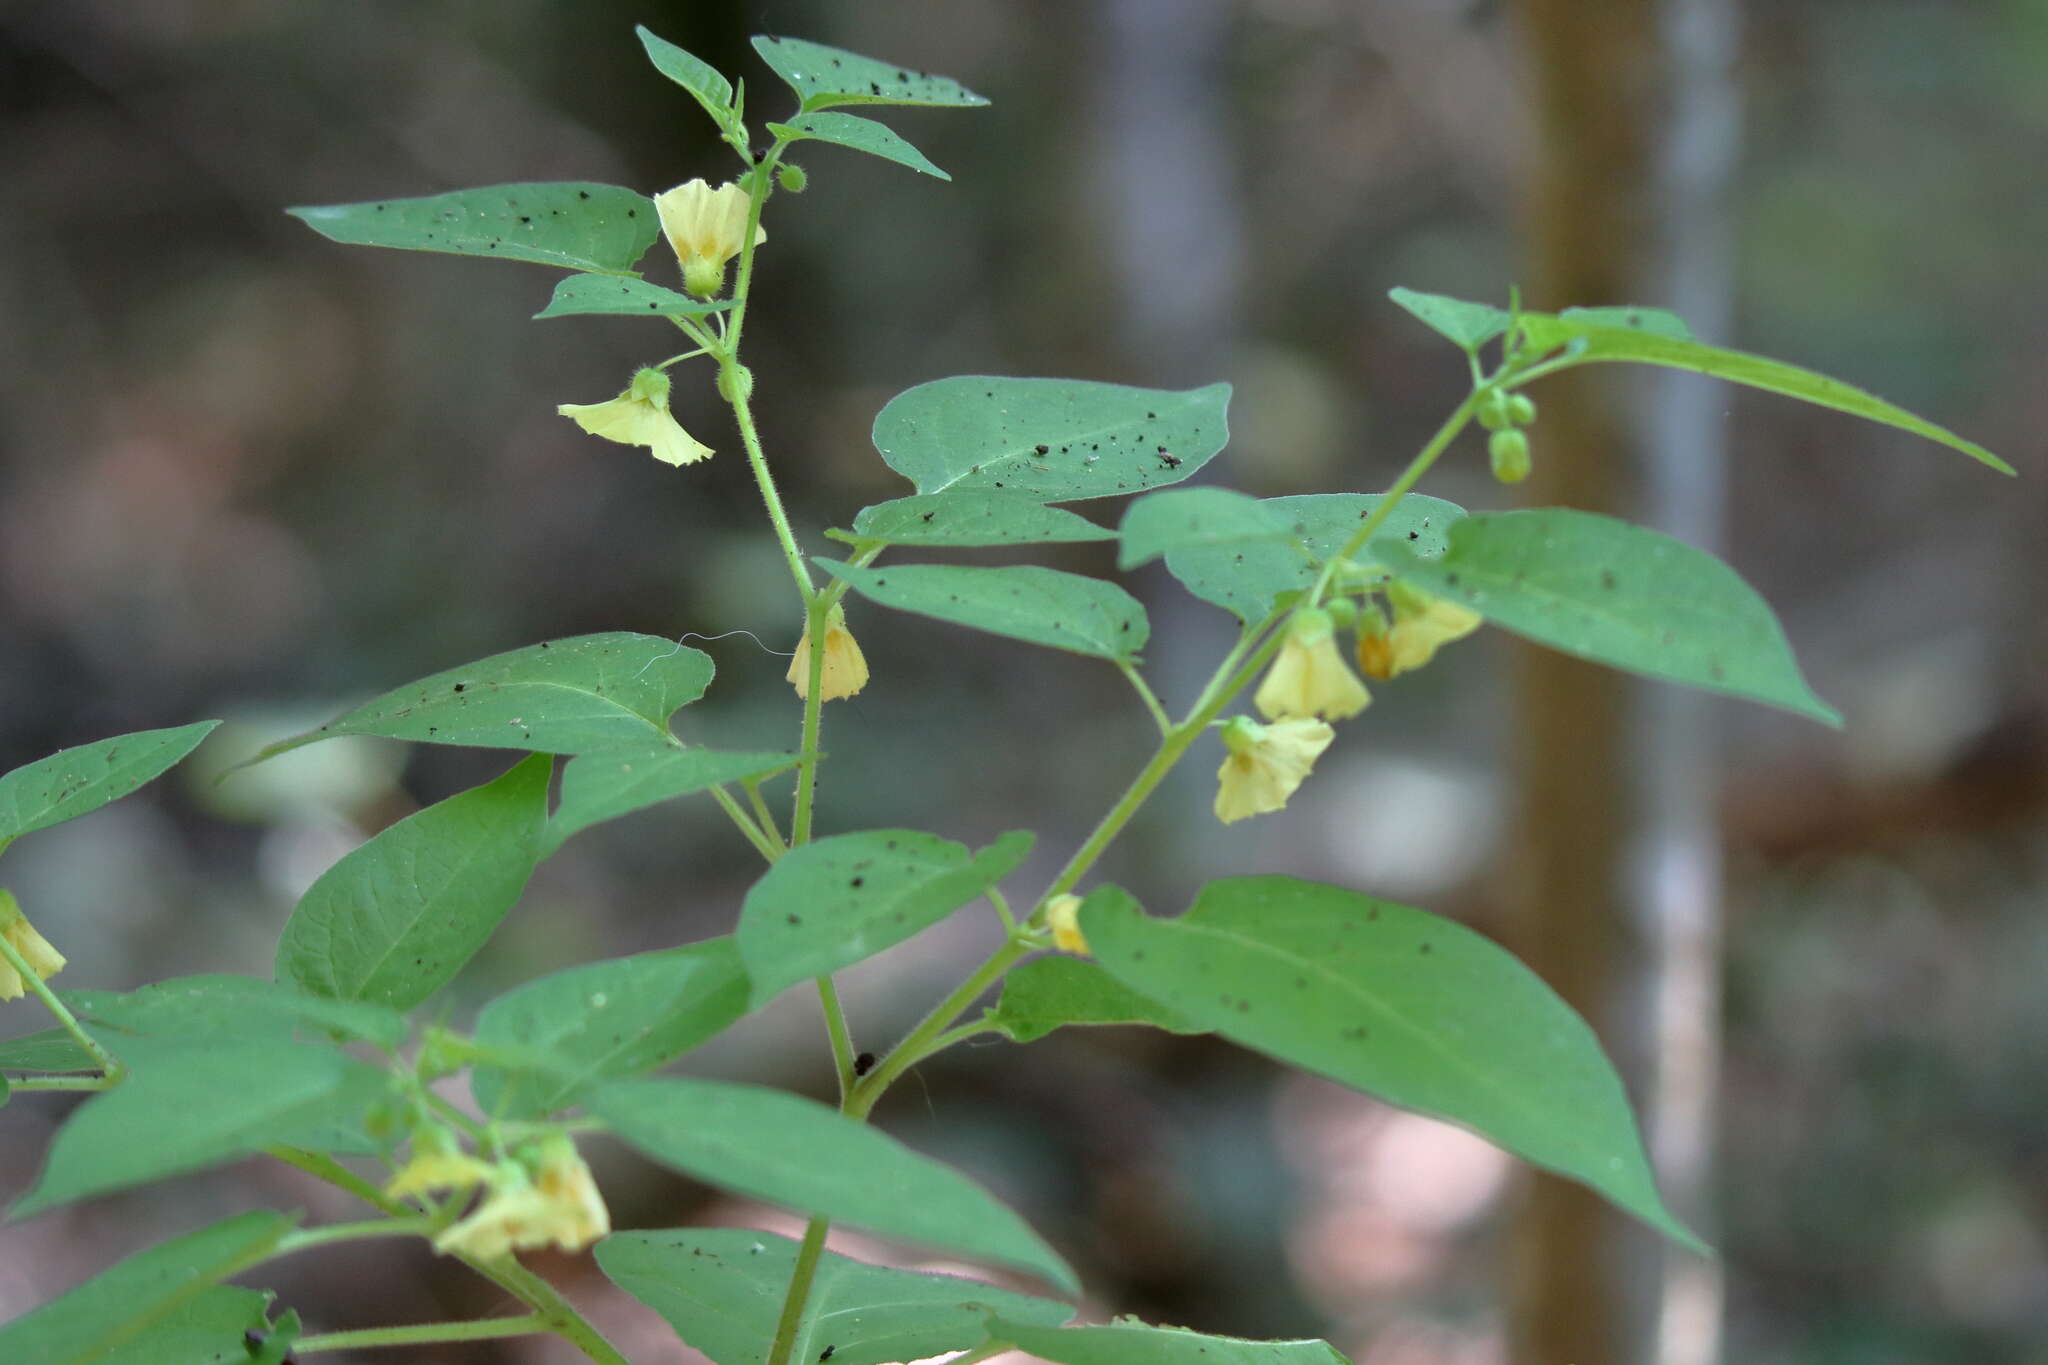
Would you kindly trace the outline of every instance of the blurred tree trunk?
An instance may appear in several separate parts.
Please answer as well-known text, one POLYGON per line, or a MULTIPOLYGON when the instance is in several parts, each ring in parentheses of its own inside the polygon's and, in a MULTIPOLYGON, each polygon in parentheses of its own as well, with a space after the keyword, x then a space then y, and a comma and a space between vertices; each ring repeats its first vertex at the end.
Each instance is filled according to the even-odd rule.
MULTIPOLYGON (((1532 646, 1517 652, 1515 819, 1506 890, 1506 931, 1513 949, 1607 1037, 1633 929, 1622 892, 1627 829, 1629 685, 1623 675, 1532 646)), ((1653 246, 1652 152, 1661 68, 1655 0, 1517 0, 1537 144, 1527 203, 1527 305, 1540 309, 1629 302, 1639 286, 1653 246)), ((1619 1217, 1586 1188, 1541 1173, 1532 1178, 1510 1235, 1510 1359, 1548 1365, 1633 1365, 1621 1339, 1629 1301, 1615 1258, 1619 1217)), ((1613 400, 1612 372, 1602 367, 1571 371, 1544 384, 1526 501, 1620 514, 1629 508, 1624 427, 1613 400)))

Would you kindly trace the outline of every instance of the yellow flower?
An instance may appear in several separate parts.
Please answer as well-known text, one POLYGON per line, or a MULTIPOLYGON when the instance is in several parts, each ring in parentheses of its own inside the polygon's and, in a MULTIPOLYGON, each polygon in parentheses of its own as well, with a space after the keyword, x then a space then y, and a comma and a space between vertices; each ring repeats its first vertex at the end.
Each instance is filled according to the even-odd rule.
MULTIPOLYGON (((0 889, 0 935, 20 956, 37 978, 46 979, 58 973, 66 964, 66 959, 39 934, 21 911, 13 895, 0 889)), ((0 1000, 18 999, 25 994, 26 984, 20 972, 10 960, 0 957, 0 1000)))
POLYGON ((1335 736, 1332 728, 1322 721, 1296 718, 1263 725, 1239 715, 1223 726, 1221 735, 1229 752, 1218 773, 1219 787, 1214 808, 1219 821, 1227 824, 1254 815, 1281 810, 1335 736))
MULTIPOLYGON (((723 292, 726 263, 742 251, 751 198, 741 186, 732 182, 713 189, 703 179, 694 179, 653 197, 661 225, 682 266, 686 290, 700 297, 711 298, 723 292)), ((756 225, 755 246, 765 241, 765 230, 756 225)))
POLYGON ((1083 898, 1070 894, 1061 894, 1050 899, 1045 906, 1045 920, 1052 933, 1055 947, 1061 951, 1081 956, 1090 956, 1090 950, 1078 923, 1078 912, 1083 898))
POLYGON ((1371 695, 1341 655, 1336 645, 1334 624, 1328 612, 1312 608, 1295 613, 1279 653, 1254 696, 1255 706, 1269 720, 1316 717, 1337 721, 1355 715, 1369 705, 1371 695))
POLYGON ((571 1253, 610 1233, 609 1214, 588 1169, 566 1137, 549 1138, 535 1173, 530 1177, 520 1161, 508 1161, 494 1170, 491 1192, 475 1211, 437 1236, 432 1244, 437 1252, 466 1254, 484 1260, 497 1259, 514 1250, 530 1250, 554 1244, 571 1253))
POLYGON ((668 407, 670 379, 663 371, 645 367, 637 372, 628 388, 613 400, 590 405, 560 404, 557 413, 570 418, 589 433, 620 443, 647 446, 656 459, 676 467, 708 458, 715 452, 694 439, 673 419, 668 407))
MULTIPOLYGON (((843 607, 837 603, 828 612, 821 679, 821 701, 827 701, 857 695, 869 681, 869 671, 859 646, 846 626, 843 607)), ((799 697, 806 698, 810 672, 811 641, 808 626, 798 645, 786 680, 793 684, 799 697)))
POLYGON ((385 1187, 385 1194, 392 1198, 401 1198, 430 1191, 467 1189, 494 1180, 497 1168, 464 1152, 448 1134, 436 1128, 425 1128, 415 1135, 411 1157, 385 1187))
MULTIPOLYGON (((1473 633, 1483 622, 1483 617, 1469 609, 1424 593, 1397 581, 1388 584, 1387 593, 1395 621, 1384 637, 1388 672, 1372 675, 1387 678, 1422 667, 1430 661, 1439 647, 1473 633)), ((1366 641, 1360 637, 1361 665, 1366 666, 1366 641)))

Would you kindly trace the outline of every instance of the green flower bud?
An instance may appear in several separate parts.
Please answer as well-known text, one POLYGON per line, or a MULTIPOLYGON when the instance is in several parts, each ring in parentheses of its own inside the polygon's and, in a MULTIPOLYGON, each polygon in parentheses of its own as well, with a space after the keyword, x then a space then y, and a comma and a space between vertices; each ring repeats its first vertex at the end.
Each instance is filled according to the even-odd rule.
POLYGON ((1336 597, 1327 601, 1324 606, 1335 627, 1340 630, 1348 629, 1356 622, 1358 615, 1358 605, 1352 598, 1336 597))
POLYGON ((750 400, 753 389, 753 379, 750 371, 746 366, 735 363, 722 367, 717 378, 717 391, 728 403, 739 405, 750 400))
POLYGON ((1496 432, 1509 428, 1514 424, 1511 413, 1510 396, 1496 388, 1487 394, 1477 413, 1477 419, 1482 427, 1490 432, 1496 432))
POLYGON ((1494 432, 1489 439, 1488 447, 1493 475, 1498 481, 1508 484, 1519 484, 1528 476, 1531 468, 1530 448, 1527 436, 1519 430, 1509 429, 1494 432))
POLYGON ((1516 393, 1509 398, 1508 411, 1512 423, 1517 426, 1527 426, 1533 423, 1537 415, 1537 407, 1533 400, 1522 394, 1516 393))
POLYGON ((782 189, 793 194, 800 194, 806 188, 808 176, 802 167, 793 164, 785 163, 777 167, 777 179, 782 189))

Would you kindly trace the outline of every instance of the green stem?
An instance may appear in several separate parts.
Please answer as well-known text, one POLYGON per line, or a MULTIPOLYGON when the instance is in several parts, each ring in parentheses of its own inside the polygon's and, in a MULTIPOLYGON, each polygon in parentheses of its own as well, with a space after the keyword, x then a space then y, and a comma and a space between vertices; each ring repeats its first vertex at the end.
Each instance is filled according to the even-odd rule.
POLYGON ((825 650, 826 623, 833 600, 828 589, 811 597, 807 602, 805 636, 810 643, 807 660, 808 670, 802 705, 800 753, 804 756, 798 769, 791 835, 792 847, 800 847, 811 841, 814 814, 818 751, 821 740, 822 708, 822 678, 825 650))
POLYGON ((722 387, 734 412, 748 460, 773 529, 803 601, 808 605, 814 594, 815 588, 768 465, 748 397, 744 391, 743 371, 738 365, 733 341, 730 336, 721 360, 722 387))
POLYGON ((36 1075, 38 1076, 5 1077, 7 1091, 18 1093, 44 1091, 100 1091, 113 1088, 114 1082, 104 1075, 36 1075))
POLYGON ((1031 944, 1012 941, 997 950, 931 1011, 856 1086, 841 1109, 849 1116, 863 1121, 892 1082, 904 1072, 935 1051, 935 1042, 944 1035, 960 1013, 970 1006, 1016 962, 1036 950, 1031 944))
POLYGON ((551 1329, 540 1313, 522 1316, 341 1331, 300 1337, 292 1347, 296 1354, 348 1349, 507 1338, 546 1332, 551 1329))
POLYGON ((778 1321, 766 1365, 788 1365, 815 1273, 822 1256, 829 1220, 821 1215, 814 1215, 808 1223, 793 1266, 790 1283, 778 1321))
POLYGON ((723 787, 711 787, 710 791, 713 798, 741 833, 769 863, 775 862, 784 851, 778 838, 772 839, 723 787))
POLYGON ((725 314, 729 322, 725 337, 728 353, 736 355, 749 301, 755 253, 755 240, 766 200, 771 192, 776 164, 788 145, 785 139, 778 137, 765 152, 751 173, 756 178, 750 198, 748 221, 742 235, 742 246, 734 290, 735 306, 725 314))
POLYGON ((630 1361, 615 1347, 565 1298, 550 1284, 509 1256, 487 1263, 463 1256, 465 1262, 532 1307, 544 1330, 562 1336, 599 1365, 631 1365, 630 1361))
POLYGON ((425 1235, 433 1231, 431 1219, 418 1216, 406 1216, 327 1225, 291 1233, 282 1239, 271 1255, 282 1256, 333 1243, 379 1237, 425 1235))
POLYGON ((826 1026, 843 1102, 852 1085, 854 1056, 847 1021, 832 978, 828 975, 820 975, 815 981, 826 1026))
POLYGON ((116 1057, 83 1029, 79 1022, 10 940, 0 935, 0 952, 28 988, 102 1070, 109 1086, 119 1083, 125 1074, 125 1067, 116 1057))
POLYGON ((774 844, 777 857, 788 848, 772 812, 761 795, 758 779, 742 783, 748 797, 753 813, 762 831, 774 844))
POLYGON ((1132 663, 1124 658, 1115 661, 1119 670, 1129 682, 1149 711, 1162 735, 1169 733, 1173 727, 1171 720, 1158 698, 1132 663))
POLYGON ((264 1149, 267 1154, 340 1188, 387 1213, 397 1217, 409 1216, 415 1211, 402 1202, 388 1197, 377 1187, 326 1154, 304 1149, 275 1145, 264 1149))

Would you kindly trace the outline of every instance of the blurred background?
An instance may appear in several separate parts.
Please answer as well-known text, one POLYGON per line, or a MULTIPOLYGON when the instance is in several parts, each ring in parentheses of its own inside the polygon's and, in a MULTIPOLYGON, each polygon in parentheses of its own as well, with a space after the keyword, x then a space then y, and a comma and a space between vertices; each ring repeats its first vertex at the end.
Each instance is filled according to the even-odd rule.
MULTIPOLYGON (((1011 1197, 1084 1273, 1091 1309, 1259 1337, 1323 1335, 1373 1365, 2048 1363, 2048 645, 2048 483, 2039 474, 2048 329, 2048 3, 2043 0, 1616 0, 952 0, 936 3, 463 0, 13 0, 0 21, 0 769, 118 732, 226 716, 196 764, 137 797, 9 849, 3 877, 71 962, 62 985, 111 989, 198 970, 263 973, 296 896, 341 852, 398 817, 502 770, 505 755, 331 742, 217 786, 207 777, 252 745, 419 675, 542 639, 607 629, 713 635, 719 680, 677 729, 728 748, 794 745, 797 712, 782 680, 797 615, 708 372, 678 371, 677 415, 721 457, 681 472, 578 432, 554 405, 603 400, 677 339, 636 320, 529 321, 555 282, 549 269, 331 245, 281 210, 515 180, 596 179, 652 191, 736 168, 691 99, 645 64, 636 21, 745 81, 756 121, 788 107, 746 36, 786 32, 953 76, 994 101, 979 111, 883 111, 954 183, 808 143, 809 192, 773 202, 748 340, 762 425, 804 538, 908 489, 867 442, 874 411, 908 385, 968 371, 1235 388, 1232 444, 1203 477, 1261 494, 1382 488, 1464 390, 1460 357, 1385 300, 1393 284, 1489 300, 1677 305, 1704 337, 1833 372, 2002 452, 2018 482, 1903 434, 1768 397, 1630 373, 1541 392, 1532 498, 1621 511, 1724 554, 1777 606, 1814 686, 1848 717, 1840 734, 1773 711, 1560 672, 1490 631, 1381 689, 1287 813, 1219 829, 1208 812, 1216 754, 1199 754, 1101 868, 1162 914, 1225 872, 1293 872, 1439 910, 1506 940, 1593 1017, 1629 1075, 1676 1203, 1722 1251, 1714 1265, 1674 1256, 1540 1184, 1483 1143, 1212 1041, 1108 1030, 955 1050, 892 1094, 881 1121, 1011 1197)), ((1147 753, 1143 712, 1100 664, 855 606, 874 685, 828 712, 821 829, 908 825, 978 844, 1007 827, 1041 834, 1019 889, 1053 870, 1147 753)), ((452 994, 453 1017, 542 970, 725 932, 756 864, 703 801, 599 827, 568 844, 452 994)), ((143 1246, 243 1206, 350 1207, 287 1170, 253 1165, 0 1227, 0 1319, 143 1246)), ((319 1331, 502 1310, 461 1268, 383 1252, 290 1260, 265 1279, 319 1331)), ((984 906, 847 975, 858 1043, 885 1045, 998 936, 984 906)), ((825 1094, 832 1085, 813 1000, 795 991, 685 1064, 825 1094)), ((1233 629, 1154 567, 1130 582, 1154 614, 1151 672, 1170 706, 1185 705, 1233 629)), ((620 1226, 794 1225, 595 1145, 620 1226)), ((582 1259, 538 1258, 647 1361, 695 1359, 582 1259)), ((36 1095, 0 1114, 0 1195, 21 1191, 69 1100, 36 1095)), ((1469 440, 1424 488, 1472 508, 1512 506, 1469 440)), ((409 1357, 460 1362, 565 1360, 533 1344, 474 1344, 409 1357)), ((1109 575, 1112 552, 1085 545, 1043 559, 1109 575)), ((0 1034, 43 1026, 15 1005, 0 1034)))

